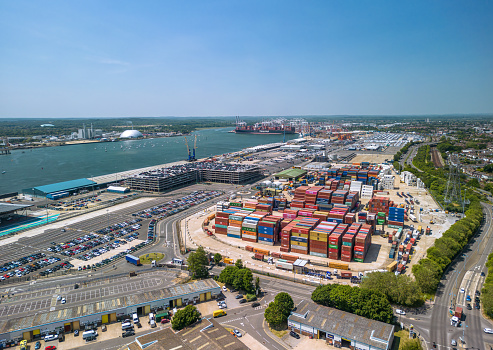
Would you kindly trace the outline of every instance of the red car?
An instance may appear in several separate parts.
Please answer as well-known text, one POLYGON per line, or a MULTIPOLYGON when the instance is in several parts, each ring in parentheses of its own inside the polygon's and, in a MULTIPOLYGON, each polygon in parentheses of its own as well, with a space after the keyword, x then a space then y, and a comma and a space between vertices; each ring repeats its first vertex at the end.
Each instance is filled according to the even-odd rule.
POLYGON ((47 347, 46 345, 45 350, 56 350, 56 346, 52 345, 48 346, 47 347))
POLYGON ((161 321, 161 324, 164 324, 170 322, 170 320, 165 318, 164 317, 161 321))

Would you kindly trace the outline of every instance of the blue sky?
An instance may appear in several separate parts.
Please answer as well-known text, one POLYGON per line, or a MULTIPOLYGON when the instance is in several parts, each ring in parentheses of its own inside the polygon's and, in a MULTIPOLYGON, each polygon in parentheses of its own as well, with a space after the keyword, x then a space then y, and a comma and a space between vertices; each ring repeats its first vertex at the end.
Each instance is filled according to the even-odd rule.
POLYGON ((0 1, 0 117, 117 117, 271 115, 360 115, 493 113, 493 1, 404 1, 352 0, 294 1, 283 0, 167 1, 5 1, 0 1))

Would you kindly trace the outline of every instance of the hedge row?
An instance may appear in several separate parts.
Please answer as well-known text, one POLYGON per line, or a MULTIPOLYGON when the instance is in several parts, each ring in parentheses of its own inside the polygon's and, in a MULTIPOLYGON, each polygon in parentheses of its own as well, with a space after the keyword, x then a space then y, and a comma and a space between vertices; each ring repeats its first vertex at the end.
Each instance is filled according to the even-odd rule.
POLYGON ((488 268, 487 276, 483 286, 481 299, 482 301, 484 310, 488 317, 493 318, 493 253, 490 253, 487 260, 486 265, 488 268))

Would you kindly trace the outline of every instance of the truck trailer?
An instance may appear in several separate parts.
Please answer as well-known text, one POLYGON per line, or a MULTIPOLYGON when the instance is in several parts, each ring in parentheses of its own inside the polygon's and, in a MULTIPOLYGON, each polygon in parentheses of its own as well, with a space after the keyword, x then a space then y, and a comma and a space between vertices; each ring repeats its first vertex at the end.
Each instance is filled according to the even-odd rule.
POLYGON ((140 259, 139 257, 136 257, 132 255, 128 254, 126 256, 126 261, 135 265, 138 266, 141 264, 140 259))

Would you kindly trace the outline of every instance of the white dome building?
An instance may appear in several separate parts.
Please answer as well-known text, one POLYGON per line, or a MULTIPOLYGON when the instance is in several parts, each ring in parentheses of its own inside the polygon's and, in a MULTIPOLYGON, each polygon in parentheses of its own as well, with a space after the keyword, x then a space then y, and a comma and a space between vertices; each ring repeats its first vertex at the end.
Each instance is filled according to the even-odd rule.
POLYGON ((137 130, 125 130, 120 136, 120 138, 139 138, 143 137, 142 133, 137 130))

